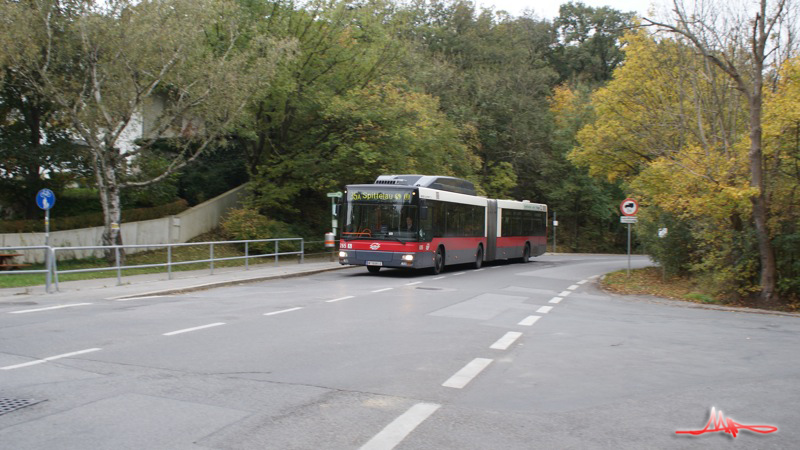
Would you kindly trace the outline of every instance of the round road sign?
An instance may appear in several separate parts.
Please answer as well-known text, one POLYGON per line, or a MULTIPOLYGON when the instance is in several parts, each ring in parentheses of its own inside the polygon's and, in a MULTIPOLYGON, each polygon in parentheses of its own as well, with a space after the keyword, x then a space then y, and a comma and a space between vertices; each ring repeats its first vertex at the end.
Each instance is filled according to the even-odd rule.
POLYGON ((634 216, 637 214, 639 206, 637 201, 632 198, 627 198, 620 204, 620 209, 623 215, 628 216, 634 216))

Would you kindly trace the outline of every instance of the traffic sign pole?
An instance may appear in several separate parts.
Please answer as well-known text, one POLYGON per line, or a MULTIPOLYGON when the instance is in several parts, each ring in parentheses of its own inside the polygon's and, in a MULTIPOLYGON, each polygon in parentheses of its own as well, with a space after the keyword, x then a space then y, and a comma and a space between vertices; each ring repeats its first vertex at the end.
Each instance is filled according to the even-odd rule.
POLYGON ((627 234, 627 253, 628 259, 627 272, 627 276, 630 277, 631 267, 631 223, 628 223, 627 226, 628 227, 627 234))

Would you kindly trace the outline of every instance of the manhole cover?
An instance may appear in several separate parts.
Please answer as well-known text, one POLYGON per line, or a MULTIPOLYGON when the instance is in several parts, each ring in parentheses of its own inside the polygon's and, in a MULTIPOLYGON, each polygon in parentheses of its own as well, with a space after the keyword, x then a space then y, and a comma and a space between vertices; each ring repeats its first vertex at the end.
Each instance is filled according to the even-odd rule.
POLYGON ((25 399, 18 399, 6 398, 0 397, 0 415, 11 412, 18 409, 33 405, 42 401, 43 400, 25 399))

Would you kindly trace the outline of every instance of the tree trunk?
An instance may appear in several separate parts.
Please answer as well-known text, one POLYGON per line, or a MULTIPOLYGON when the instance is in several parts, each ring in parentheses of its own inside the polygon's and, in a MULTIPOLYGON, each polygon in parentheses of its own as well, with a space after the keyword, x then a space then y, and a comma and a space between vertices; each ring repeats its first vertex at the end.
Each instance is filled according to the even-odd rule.
POLYGON ((757 193, 751 197, 755 225, 761 265, 760 281, 761 289, 759 300, 762 307, 773 307, 777 304, 776 287, 776 261, 768 227, 768 200, 766 196, 766 187, 764 177, 762 142, 762 130, 761 123, 762 107, 761 80, 756 80, 756 87, 750 99, 750 142, 749 158, 751 177, 750 186, 757 189, 757 193))
MULTIPOLYGON (((119 157, 111 152, 105 152, 95 158, 95 169, 104 217, 104 231, 102 237, 102 246, 122 245, 121 228, 121 202, 120 189, 116 174, 116 162, 119 157)), ((124 266, 125 258, 124 249, 119 249, 119 253, 114 249, 107 249, 104 253, 109 265, 117 265, 117 254, 119 254, 119 264, 124 266)))

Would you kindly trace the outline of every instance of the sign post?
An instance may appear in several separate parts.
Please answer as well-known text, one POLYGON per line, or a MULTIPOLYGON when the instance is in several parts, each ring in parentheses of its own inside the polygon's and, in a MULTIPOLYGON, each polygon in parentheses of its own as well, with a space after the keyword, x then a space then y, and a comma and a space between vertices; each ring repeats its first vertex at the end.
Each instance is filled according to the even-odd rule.
POLYGON ((627 231, 627 253, 628 259, 627 272, 627 276, 630 276, 631 268, 631 223, 637 223, 637 219, 636 215, 639 208, 638 202, 632 198, 626 198, 620 205, 620 210, 623 215, 620 219, 621 223, 627 223, 628 228, 627 231))
MULTIPOLYGON (((55 194, 49 189, 42 189, 37 193, 36 200, 37 206, 41 209, 45 211, 45 247, 50 245, 49 239, 50 223, 50 209, 54 206, 56 199, 55 194)), ((51 268, 50 252, 45 250, 45 266, 47 271, 46 280, 46 290, 48 293, 50 289, 52 269, 51 268)))
POLYGON ((557 252, 556 251, 556 232, 558 224, 556 212, 554 210, 553 213, 553 223, 552 221, 553 229, 553 253, 557 252))
POLYGON ((332 210, 331 208, 332 216, 332 231, 335 235, 338 227, 338 223, 336 217, 336 212, 335 199, 340 198, 344 195, 340 190, 339 192, 334 192, 326 194, 328 198, 331 198, 331 202, 332 210))

